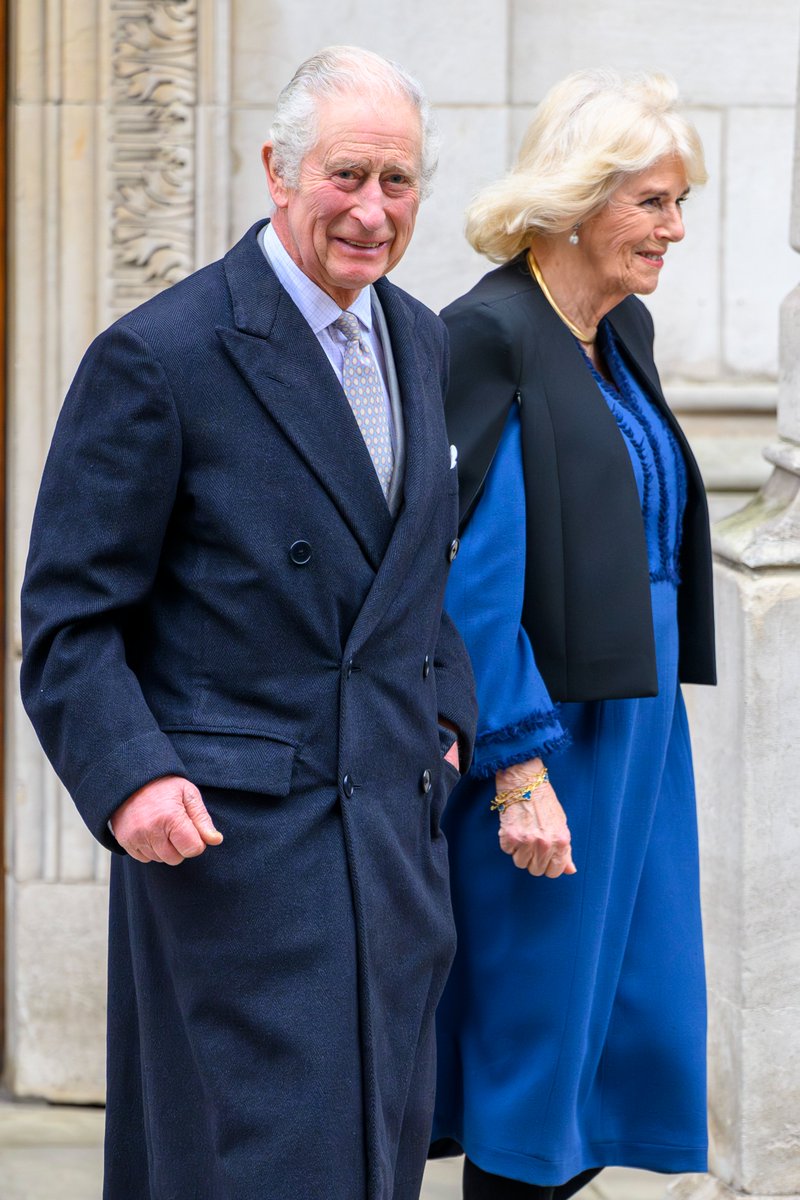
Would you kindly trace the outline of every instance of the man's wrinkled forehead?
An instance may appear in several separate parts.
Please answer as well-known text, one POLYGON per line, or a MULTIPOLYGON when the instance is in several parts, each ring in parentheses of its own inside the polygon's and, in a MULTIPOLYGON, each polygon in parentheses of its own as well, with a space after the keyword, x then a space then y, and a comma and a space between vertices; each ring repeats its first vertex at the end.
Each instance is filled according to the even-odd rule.
POLYGON ((389 89, 376 87, 371 89, 351 90, 318 98, 315 105, 316 140, 309 154, 330 169, 353 166, 379 155, 388 169, 394 166, 407 172, 419 173, 422 153, 422 124, 420 112, 407 97, 389 89))

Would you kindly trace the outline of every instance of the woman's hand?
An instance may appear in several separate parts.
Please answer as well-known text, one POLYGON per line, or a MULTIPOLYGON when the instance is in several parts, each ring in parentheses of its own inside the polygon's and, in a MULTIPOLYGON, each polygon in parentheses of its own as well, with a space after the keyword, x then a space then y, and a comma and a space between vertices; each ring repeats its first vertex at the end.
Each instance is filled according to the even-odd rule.
MULTIPOLYGON (((535 876, 545 875, 550 878, 577 873, 571 854, 571 837, 564 811, 549 781, 535 788, 530 800, 521 801, 506 808, 500 815, 499 839, 502 850, 512 856, 515 865, 535 876)), ((496 788, 498 793, 522 786, 544 768, 541 759, 536 758, 498 772, 496 776, 496 788)))

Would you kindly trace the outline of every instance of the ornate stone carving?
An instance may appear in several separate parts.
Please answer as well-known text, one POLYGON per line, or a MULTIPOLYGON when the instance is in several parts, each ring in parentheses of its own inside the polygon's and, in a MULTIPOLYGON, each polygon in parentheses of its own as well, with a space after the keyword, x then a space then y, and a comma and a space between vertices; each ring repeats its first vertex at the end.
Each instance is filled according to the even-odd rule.
POLYGON ((117 316, 189 273, 194 268, 194 156, 197 73, 197 0, 111 0, 113 31, 113 77, 110 130, 111 166, 113 194, 112 229, 111 308, 117 316))

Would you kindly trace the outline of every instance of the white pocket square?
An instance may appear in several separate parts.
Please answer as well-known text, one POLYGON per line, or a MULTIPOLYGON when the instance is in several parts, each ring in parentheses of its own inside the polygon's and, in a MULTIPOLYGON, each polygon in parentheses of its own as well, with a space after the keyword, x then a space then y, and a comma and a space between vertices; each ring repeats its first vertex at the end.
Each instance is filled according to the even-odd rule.
POLYGON ((457 447, 451 443, 450 448, 450 468, 453 469, 457 464, 458 458, 458 454, 457 447))

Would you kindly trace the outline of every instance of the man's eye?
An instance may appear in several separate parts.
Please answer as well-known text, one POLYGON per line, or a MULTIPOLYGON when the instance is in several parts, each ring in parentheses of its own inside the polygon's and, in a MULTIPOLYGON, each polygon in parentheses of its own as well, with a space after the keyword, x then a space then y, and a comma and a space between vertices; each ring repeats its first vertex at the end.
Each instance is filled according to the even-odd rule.
POLYGON ((352 181, 356 179, 356 173, 351 169, 343 169, 336 172, 336 177, 348 181, 352 181))

